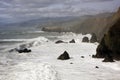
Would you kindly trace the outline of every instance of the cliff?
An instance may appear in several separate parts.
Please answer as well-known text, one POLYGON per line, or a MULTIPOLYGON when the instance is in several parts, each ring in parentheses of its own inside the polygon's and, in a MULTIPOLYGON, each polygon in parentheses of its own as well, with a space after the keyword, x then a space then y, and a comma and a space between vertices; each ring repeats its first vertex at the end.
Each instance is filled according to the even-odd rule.
POLYGON ((106 55, 108 57, 109 56, 116 60, 120 60, 120 9, 116 12, 118 13, 115 13, 112 20, 111 19, 112 23, 110 23, 110 28, 107 33, 106 33, 102 39, 102 40, 97 49, 97 52, 95 56, 93 57, 100 58, 106 58, 106 55))
POLYGON ((113 13, 102 13, 104 14, 99 14, 92 16, 84 16, 79 18, 75 20, 76 19, 72 20, 71 20, 67 22, 61 23, 59 25, 59 23, 55 25, 50 25, 46 27, 45 27, 41 30, 45 31, 58 32, 68 32, 83 33, 95 33, 97 36, 99 40, 103 37, 104 33, 107 32, 108 28, 109 28, 108 25, 110 21, 112 18, 113 13))

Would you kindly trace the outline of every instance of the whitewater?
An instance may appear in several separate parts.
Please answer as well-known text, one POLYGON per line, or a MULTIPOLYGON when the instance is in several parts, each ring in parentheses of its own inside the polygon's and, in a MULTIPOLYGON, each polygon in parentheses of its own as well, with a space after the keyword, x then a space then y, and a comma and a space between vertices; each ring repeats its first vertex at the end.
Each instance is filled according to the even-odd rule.
POLYGON ((120 63, 119 61, 115 61, 114 63, 107 62, 109 63, 103 63, 102 60, 104 59, 96 59, 91 57, 93 56, 91 55, 96 54, 96 49, 98 45, 98 43, 83 43, 82 41, 83 37, 87 36, 87 37, 91 38, 91 36, 90 34, 82 35, 84 34, 66 33, 62 33, 62 35, 56 36, 55 35, 50 37, 46 36, 39 36, 35 38, 29 39, 1 39, 1 41, 22 41, 22 42, 9 46, 3 50, 0 51, 0 80, 120 80, 120 63), (19 53, 15 51, 11 52, 8 52, 12 49, 16 48, 20 49, 21 47, 25 47, 30 49, 33 51, 29 53, 19 53), (65 51, 67 51, 69 54, 71 58, 68 60, 59 60, 57 59, 59 55, 60 55, 65 51), (65 42, 65 43, 56 44, 55 42, 59 40, 61 40, 65 42), (75 43, 69 43, 73 38, 75 41, 75 43), (84 56, 84 58, 81 58, 81 56, 84 56), (51 38, 55 37, 54 38, 54 39, 51 38), (98 68, 95 67, 98 66, 98 68))

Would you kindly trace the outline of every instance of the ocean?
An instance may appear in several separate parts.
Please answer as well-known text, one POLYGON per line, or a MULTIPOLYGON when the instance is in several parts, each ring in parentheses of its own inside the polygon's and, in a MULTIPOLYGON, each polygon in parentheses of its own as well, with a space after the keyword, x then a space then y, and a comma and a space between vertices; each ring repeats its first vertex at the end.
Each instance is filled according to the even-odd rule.
POLYGON ((48 32, 44 32, 37 28, 33 27, 18 27, 14 28, 10 27, 12 28, 7 29, 9 28, 0 29, 0 80, 75 80, 99 80, 117 80, 119 79, 120 69, 120 63, 119 61, 114 63, 102 63, 102 59, 96 59, 92 58, 92 54, 96 54, 96 49, 98 45, 98 43, 88 43, 82 42, 83 37, 88 37, 89 39, 91 38, 91 34, 87 34, 85 35, 81 34, 69 33, 64 33, 48 32), (57 59, 60 55, 64 53, 66 51, 67 51, 71 59, 63 60, 62 61, 57 59), (22 48, 26 47, 32 51, 33 52, 27 53, 17 53, 16 48, 21 49, 22 46, 22 48), (56 40, 57 41, 61 40, 65 42, 60 44, 55 44, 56 40), (71 40, 75 39, 75 43, 70 43, 71 40), (81 56, 85 56, 82 59, 81 56), (97 65, 100 68, 96 68, 97 65), (100 73, 101 74, 103 75, 101 77, 100 73), (112 75, 114 76, 109 76, 112 75))
POLYGON ((54 40, 58 37, 57 36, 63 35, 62 34, 55 32, 46 32, 42 31, 38 28, 34 27, 10 27, 12 28, 8 27, 10 28, 6 27, 8 28, 0 28, 0 51, 5 49, 11 46, 13 46, 17 44, 25 42, 26 40, 33 39, 39 37, 44 37, 49 39, 50 40, 54 40))

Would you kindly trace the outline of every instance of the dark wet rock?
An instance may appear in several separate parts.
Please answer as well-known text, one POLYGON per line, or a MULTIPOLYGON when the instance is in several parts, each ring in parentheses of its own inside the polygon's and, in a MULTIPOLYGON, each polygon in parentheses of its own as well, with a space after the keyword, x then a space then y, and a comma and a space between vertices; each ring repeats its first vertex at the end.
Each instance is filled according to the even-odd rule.
POLYGON ((83 56, 81 56, 81 58, 86 58, 83 56))
POLYGON ((64 52, 64 53, 60 55, 57 59, 62 60, 66 60, 70 59, 70 57, 67 51, 64 52))
POLYGON ((75 40, 73 38, 70 42, 69 40, 69 43, 75 43, 75 40))
POLYGON ((95 66, 95 68, 100 68, 97 66, 95 66))
POLYGON ((69 64, 74 64, 72 62, 69 64))
POLYGON ((88 37, 84 37, 82 40, 82 42, 89 42, 89 38, 88 37))
POLYGON ((96 58, 96 55, 92 55, 92 58, 96 58))
POLYGON ((102 45, 98 45, 97 49, 96 50, 97 54, 96 55, 92 55, 93 58, 104 58, 106 54, 104 53, 109 53, 105 44, 104 38, 103 38, 100 43, 102 45))
POLYGON ((102 61, 105 62, 114 62, 113 58, 111 57, 113 56, 107 55, 106 55, 104 60, 102 61))
POLYGON ((31 52, 31 50, 26 48, 22 49, 18 49, 17 51, 20 53, 27 53, 31 52))
POLYGON ((92 43, 98 42, 97 41, 97 37, 95 33, 90 34, 92 35, 90 41, 92 43))
POLYGON ((55 42, 56 44, 63 43, 65 42, 61 40, 59 40, 55 42))
POLYGON ((16 52, 23 53, 27 53, 31 52, 31 49, 23 48, 17 49, 19 48, 15 48, 8 51, 11 52, 16 52))

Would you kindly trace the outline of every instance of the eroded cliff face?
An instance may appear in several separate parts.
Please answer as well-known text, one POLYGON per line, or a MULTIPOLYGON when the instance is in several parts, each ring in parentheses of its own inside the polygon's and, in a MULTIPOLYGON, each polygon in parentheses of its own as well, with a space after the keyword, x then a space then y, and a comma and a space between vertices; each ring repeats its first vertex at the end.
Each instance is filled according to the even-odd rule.
POLYGON ((108 25, 110 21, 109 21, 111 18, 111 16, 106 16, 108 17, 104 16, 98 16, 90 18, 86 20, 85 19, 85 23, 84 21, 80 26, 79 28, 78 26, 77 32, 88 33, 95 33, 97 36, 98 40, 102 40, 101 39, 103 36, 107 31, 109 27, 106 25, 108 25))
POLYGON ((117 13, 113 16, 113 17, 112 21, 114 22, 109 24, 111 25, 109 30, 108 31, 104 36, 101 41, 97 49, 97 52, 95 56, 93 57, 100 58, 104 58, 109 55, 113 57, 112 58, 116 60, 120 60, 120 8, 117 13))
POLYGON ((98 41, 102 41, 101 40, 104 35, 109 29, 111 26, 112 25, 118 20, 119 17, 120 19, 120 9, 115 13, 107 13, 99 14, 92 16, 86 16, 86 17, 82 19, 80 18, 81 19, 71 20, 67 22, 64 22, 59 24, 59 23, 55 25, 45 27, 42 29, 43 31, 58 32, 68 32, 83 33, 95 33, 98 39, 98 41))

